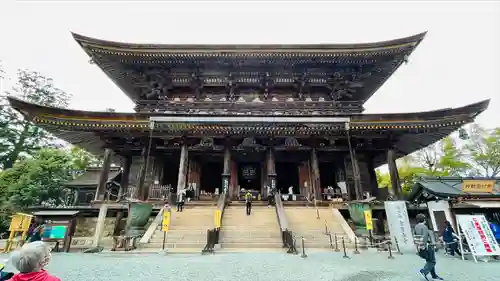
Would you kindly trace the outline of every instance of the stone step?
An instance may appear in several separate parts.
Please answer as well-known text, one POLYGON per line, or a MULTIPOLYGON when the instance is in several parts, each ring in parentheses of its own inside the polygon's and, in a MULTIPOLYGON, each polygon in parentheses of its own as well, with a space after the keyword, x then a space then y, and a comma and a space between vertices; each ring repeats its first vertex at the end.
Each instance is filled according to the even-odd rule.
POLYGON ((222 230, 221 234, 220 235, 225 238, 240 237, 248 237, 253 238, 251 237, 274 238, 281 238, 281 233, 273 231, 265 232, 233 232, 229 232, 222 230))
MULTIPOLYGON (((200 250, 206 245, 206 241, 205 241, 198 243, 192 242, 194 243, 172 243, 167 241, 165 244, 165 248, 169 249, 172 248, 199 248, 200 250)), ((160 243, 149 243, 142 246, 145 248, 162 248, 162 244, 163 245, 160 241, 160 243)))
POLYGON ((282 248, 282 244, 280 240, 279 242, 259 242, 255 243, 249 242, 235 242, 228 243, 222 242, 221 244, 221 248, 223 249, 238 248, 282 248))
MULTIPOLYGON (((192 237, 206 237, 206 233, 196 233, 192 234, 178 233, 175 231, 171 231, 167 233, 166 236, 170 238, 175 238, 192 237)), ((156 233, 150 238, 152 239, 159 238, 163 238, 164 235, 163 232, 158 232, 160 233, 156 233)))
POLYGON ((267 238, 263 237, 257 238, 254 237, 250 238, 234 237, 230 238, 226 237, 224 237, 220 239, 222 243, 241 243, 245 242, 258 243, 281 243, 281 238, 267 238))

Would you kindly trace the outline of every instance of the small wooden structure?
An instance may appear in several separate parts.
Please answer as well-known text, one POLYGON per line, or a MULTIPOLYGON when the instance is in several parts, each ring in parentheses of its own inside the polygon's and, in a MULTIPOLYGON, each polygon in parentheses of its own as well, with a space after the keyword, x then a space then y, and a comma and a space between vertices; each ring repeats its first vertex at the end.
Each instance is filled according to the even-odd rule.
POLYGON ((49 242, 56 242, 55 251, 59 251, 61 244, 64 252, 69 252, 71 244, 72 237, 74 234, 76 227, 76 217, 79 213, 79 211, 70 210, 66 211, 56 210, 48 210, 35 212, 32 214, 38 219, 42 220, 45 224, 44 228, 44 232, 42 235, 42 241, 49 242))

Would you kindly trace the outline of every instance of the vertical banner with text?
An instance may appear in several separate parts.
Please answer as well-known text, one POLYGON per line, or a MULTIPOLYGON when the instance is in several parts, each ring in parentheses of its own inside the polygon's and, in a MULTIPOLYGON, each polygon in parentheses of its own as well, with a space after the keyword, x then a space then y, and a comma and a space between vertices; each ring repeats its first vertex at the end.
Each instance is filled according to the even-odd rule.
POLYGON ((412 231, 405 201, 388 201, 384 202, 386 214, 387 215, 388 225, 392 242, 395 246, 396 240, 400 247, 401 251, 414 252, 416 251, 412 233, 412 231))

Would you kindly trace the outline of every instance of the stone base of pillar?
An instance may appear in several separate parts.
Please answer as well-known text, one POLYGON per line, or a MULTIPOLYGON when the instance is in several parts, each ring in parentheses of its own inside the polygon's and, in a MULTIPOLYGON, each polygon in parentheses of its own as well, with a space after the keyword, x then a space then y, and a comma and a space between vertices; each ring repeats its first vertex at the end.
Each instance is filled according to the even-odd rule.
POLYGON ((149 203, 138 202, 129 203, 128 217, 126 223, 125 232, 127 236, 142 236, 146 231, 145 227, 149 221, 153 209, 153 205, 149 203))

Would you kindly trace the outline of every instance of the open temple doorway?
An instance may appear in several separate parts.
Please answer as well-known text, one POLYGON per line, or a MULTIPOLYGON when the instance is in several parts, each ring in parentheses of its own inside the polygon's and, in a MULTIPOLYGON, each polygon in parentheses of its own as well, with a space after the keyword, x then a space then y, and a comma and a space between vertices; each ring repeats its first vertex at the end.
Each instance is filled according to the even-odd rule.
POLYGON ((277 162, 275 165, 277 177, 276 179, 277 189, 283 194, 289 194, 289 187, 292 186, 293 188, 293 194, 300 194, 299 172, 299 168, 297 163, 285 162, 277 162))
POLYGON ((239 163, 238 168, 238 184, 240 189, 250 190, 254 191, 258 191, 260 192, 262 184, 261 169, 261 165, 258 163, 239 163))
POLYGON ((320 180, 321 188, 323 189, 328 187, 329 186, 336 188, 337 186, 335 177, 336 167, 334 163, 330 162, 320 162, 319 164, 320 180))
POLYGON ((217 162, 207 162, 202 164, 201 168, 200 185, 200 190, 202 194, 215 194, 216 189, 218 188, 220 194, 222 186, 223 163, 217 162))
POLYGON ((173 188, 173 192, 175 193, 177 192, 178 176, 179 171, 180 159, 176 157, 170 157, 165 160, 163 174, 162 184, 170 187, 173 188))

